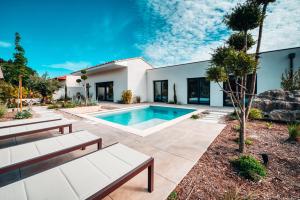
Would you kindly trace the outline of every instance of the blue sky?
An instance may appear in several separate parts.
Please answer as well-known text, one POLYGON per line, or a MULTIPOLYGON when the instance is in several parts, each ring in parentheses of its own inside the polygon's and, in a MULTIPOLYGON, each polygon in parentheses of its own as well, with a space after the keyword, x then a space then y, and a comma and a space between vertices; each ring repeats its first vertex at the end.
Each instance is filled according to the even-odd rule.
MULTIPOLYGON (((222 19, 225 13, 235 6, 238 0, 205 0, 191 1, 171 0, 167 1, 153 0, 59 0, 0 0, 1 11, 0 16, 0 57, 6 59, 11 58, 13 53, 14 32, 19 32, 22 37, 22 44, 26 51, 26 55, 29 61, 29 65, 35 69, 41 74, 47 71, 51 76, 63 75, 85 67, 117 59, 141 56, 156 67, 178 63, 209 59, 212 49, 223 43, 230 33, 222 23, 222 19)), ((269 9, 269 15, 267 19, 264 33, 263 50, 271 50, 281 48, 300 46, 300 16, 296 11, 300 9, 300 1, 292 0, 278 0, 269 9), (271 39, 276 36, 276 43, 271 39)), ((254 36, 257 31, 253 30, 254 36)))

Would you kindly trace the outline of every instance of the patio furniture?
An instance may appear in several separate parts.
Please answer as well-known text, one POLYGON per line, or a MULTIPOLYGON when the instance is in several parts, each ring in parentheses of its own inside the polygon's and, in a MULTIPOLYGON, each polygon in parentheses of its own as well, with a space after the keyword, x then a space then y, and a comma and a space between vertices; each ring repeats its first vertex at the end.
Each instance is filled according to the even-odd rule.
POLYGON ((19 126, 33 124, 47 122, 59 120, 61 120, 61 117, 45 117, 41 118, 37 118, 29 119, 17 120, 2 122, 0 122, 0 129, 5 128, 19 126))
POLYGON ((53 200, 62 199, 66 200, 81 199, 101 199, 109 194, 134 177, 148 167, 148 191, 153 192, 154 170, 154 159, 119 143, 76 159, 51 169, 0 188, 0 195, 2 200, 15 199, 21 200, 30 199, 34 200, 43 199, 53 200))
POLYGON ((59 130, 62 134, 64 133, 64 129, 65 127, 69 127, 69 131, 71 134, 72 130, 72 124, 69 120, 63 119, 61 120, 59 120, 41 123, 24 125, 20 126, 4 128, 0 129, 0 140, 21 136, 32 134, 40 132, 45 131, 56 129, 60 129, 59 130))
POLYGON ((8 172, 17 169, 49 159, 58 156, 80 149, 82 149, 89 145, 98 144, 98 150, 101 149, 102 143, 102 139, 99 137, 86 131, 79 131, 73 133, 61 136, 55 137, 50 138, 28 143, 6 148, 0 150, 0 174, 8 172))

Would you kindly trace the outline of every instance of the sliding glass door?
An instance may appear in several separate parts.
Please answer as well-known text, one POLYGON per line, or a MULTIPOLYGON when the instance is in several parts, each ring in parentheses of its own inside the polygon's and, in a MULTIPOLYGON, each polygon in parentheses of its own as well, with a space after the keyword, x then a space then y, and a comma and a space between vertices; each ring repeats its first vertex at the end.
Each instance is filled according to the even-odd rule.
POLYGON ((115 100, 113 98, 113 82, 103 82, 99 83, 96 83, 96 97, 98 101, 111 101, 115 100))
POLYGON ((160 81, 156 81, 152 82, 154 83, 154 102, 168 102, 168 82, 167 80, 164 80, 160 81))
POLYGON ((200 104, 209 105, 210 103, 210 81, 206 80, 205 76, 200 78, 190 78, 186 81, 188 81, 188 103, 191 104, 200 104))
MULTIPOLYGON (((248 104, 250 89, 251 89, 251 85, 253 76, 252 74, 249 74, 247 77, 246 94, 245 99, 245 103, 248 104)), ((229 82, 231 87, 234 92, 236 91, 236 89, 237 87, 239 92, 240 91, 240 85, 239 87, 240 81, 240 80, 237 81, 238 83, 237 85, 235 80, 237 80, 232 76, 229 77, 229 82)), ((233 106, 232 103, 230 96, 225 92, 223 92, 223 106, 233 106)), ((229 91, 229 87, 227 83, 223 83, 223 86, 224 90, 229 91)), ((257 92, 257 83, 255 89, 255 95, 257 92)), ((239 94, 241 93, 237 93, 239 94)))

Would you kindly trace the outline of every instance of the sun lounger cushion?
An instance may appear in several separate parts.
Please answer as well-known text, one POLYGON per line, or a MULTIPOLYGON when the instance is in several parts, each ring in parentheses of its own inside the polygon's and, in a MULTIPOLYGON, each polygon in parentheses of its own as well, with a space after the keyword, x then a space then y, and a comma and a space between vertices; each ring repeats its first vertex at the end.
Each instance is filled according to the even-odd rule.
POLYGON ((13 127, 5 128, 0 129, 0 138, 1 136, 14 135, 20 133, 33 131, 38 130, 40 130, 53 127, 65 125, 70 124, 72 123, 70 121, 66 119, 62 119, 62 120, 53 121, 41 123, 35 124, 30 124, 26 125, 18 126, 13 127))
POLYGON ((95 152, 62 165, 6 186, 0 188, 0 195, 3 200, 18 199, 29 199, 33 200, 46 199, 50 200, 65 199, 63 200, 85 199, 96 193, 142 164, 150 159, 150 157, 143 154, 121 144, 116 144, 102 150, 95 152))
POLYGON ((15 126, 26 125, 26 124, 39 123, 50 121, 60 120, 62 118, 60 117, 45 117, 41 118, 26 119, 20 120, 16 120, 4 122, 0 122, 0 129, 3 128, 15 126))
POLYGON ((0 149, 0 168, 15 164, 20 162, 42 156, 78 145, 91 141, 101 138, 97 136, 86 131, 80 131, 73 133, 41 140, 11 147, 3 149, 0 149))

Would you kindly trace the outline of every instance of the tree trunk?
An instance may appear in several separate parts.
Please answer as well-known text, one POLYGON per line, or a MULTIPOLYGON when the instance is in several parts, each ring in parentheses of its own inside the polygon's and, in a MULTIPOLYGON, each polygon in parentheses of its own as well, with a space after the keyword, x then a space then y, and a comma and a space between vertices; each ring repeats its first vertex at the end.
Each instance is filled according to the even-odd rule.
MULTIPOLYGON (((245 141, 246 123, 245 100, 245 88, 243 88, 242 91, 242 100, 241 105, 242 103, 242 108, 240 113, 241 117, 240 115, 241 120, 240 125, 239 145, 239 151, 240 153, 244 153, 245 147, 245 141)), ((246 86, 246 79, 247 75, 246 75, 242 78, 241 83, 241 85, 244 86, 246 86)))
POLYGON ((87 106, 87 94, 86 85, 86 81, 84 81, 84 87, 85 101, 85 106, 87 106))
MULTIPOLYGON (((258 37, 256 50, 255 57, 256 62, 258 62, 259 58, 260 49, 262 37, 262 33, 264 20, 265 17, 268 4, 269 3, 267 3, 263 5, 262 14, 262 18, 259 27, 259 32, 258 37)), ((246 119, 248 119, 249 114, 251 106, 252 106, 253 99, 255 94, 256 80, 256 73, 257 69, 255 69, 252 75, 252 80, 251 84, 250 93, 248 104, 246 114, 246 119)))

